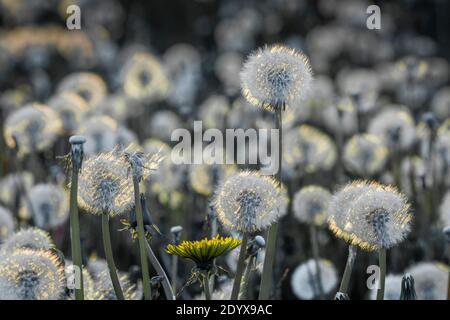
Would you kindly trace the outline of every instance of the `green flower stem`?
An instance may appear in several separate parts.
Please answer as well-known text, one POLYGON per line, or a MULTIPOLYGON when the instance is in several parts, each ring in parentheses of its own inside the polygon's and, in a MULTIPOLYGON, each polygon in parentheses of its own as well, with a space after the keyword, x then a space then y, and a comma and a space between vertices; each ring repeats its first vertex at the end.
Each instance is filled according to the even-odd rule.
MULTIPOLYGON (((273 269, 275 257, 278 226, 277 221, 268 228, 266 253, 264 261, 263 270, 260 287, 260 290, 258 300, 267 300, 269 299, 273 281, 273 269)), ((284 108, 284 104, 283 107, 278 107, 275 112, 275 127, 279 130, 278 143, 279 147, 278 160, 278 170, 274 177, 281 183, 282 159, 282 112, 284 108)))
POLYGON ((385 285, 386 267, 386 249, 384 248, 380 248, 379 251, 379 265, 380 271, 379 288, 377 292, 377 300, 383 300, 384 298, 385 285))
POLYGON ((248 235, 247 233, 243 233, 242 241, 240 246, 240 250, 238 262, 234 281, 231 296, 231 300, 236 300, 238 299, 241 283, 242 278, 245 267, 245 262, 247 254, 247 249, 248 235))
MULTIPOLYGON (((216 213, 214 213, 210 215, 211 229, 211 238, 215 237, 217 234, 218 227, 217 224, 217 218, 215 214, 216 213)), ((215 276, 213 273, 210 277, 210 287, 213 291, 214 289, 214 282, 215 276)), ((214 264, 215 262, 215 258, 213 262, 214 264)))
POLYGON ((248 297, 248 288, 250 279, 250 275, 252 267, 254 264, 256 257, 255 255, 250 256, 250 257, 246 267, 243 279, 242 285, 239 296, 239 300, 246 300, 248 297))
MULTIPOLYGON (((71 247, 73 264, 78 267, 80 271, 82 270, 82 261, 81 246, 80 233, 79 220, 77 199, 78 181, 78 171, 75 165, 72 169, 71 183, 70 196, 70 225, 71 247)), ((76 300, 84 300, 84 290, 83 273, 84 272, 79 272, 80 280, 79 278, 80 288, 75 288, 75 296, 76 300)))
POLYGON ((120 284, 113 256, 111 242, 109 226, 109 216, 105 211, 102 215, 102 232, 104 249, 111 280, 117 300, 124 300, 124 296, 120 284))
POLYGON ((310 228, 310 236, 312 248, 313 256, 315 264, 316 272, 316 281, 318 288, 318 293, 321 300, 325 299, 324 298, 323 284, 322 283, 321 273, 319 261, 320 261, 319 248, 318 240, 317 229, 315 225, 311 225, 310 228))
POLYGON ((209 284, 209 278, 208 273, 204 273, 206 274, 202 274, 202 284, 205 295, 205 299, 207 300, 211 300, 211 296, 209 284))
POLYGON ((172 292, 172 287, 167 276, 165 272, 154 253, 149 243, 146 240, 146 245, 145 247, 147 255, 150 261, 150 262, 156 271, 158 275, 162 277, 163 278, 162 283, 162 284, 166 297, 167 300, 176 300, 175 297, 173 290, 172 292))
POLYGON ((171 270, 172 278, 171 276, 172 285, 172 289, 175 294, 177 291, 177 284, 178 266, 178 256, 176 255, 172 255, 172 263, 171 270))
POLYGON ((357 247, 353 245, 349 245, 349 251, 345 269, 344 272, 341 282, 339 292, 343 293, 348 294, 348 291, 351 275, 356 258, 357 254, 357 247))
POLYGON ((143 284, 144 296, 145 300, 151 300, 151 292, 149 271, 147 258, 146 257, 145 245, 146 243, 144 226, 143 221, 143 217, 140 199, 140 195, 139 182, 138 177, 133 175, 133 180, 135 200, 135 207, 138 232, 139 247, 141 264, 141 269, 143 280, 143 284))

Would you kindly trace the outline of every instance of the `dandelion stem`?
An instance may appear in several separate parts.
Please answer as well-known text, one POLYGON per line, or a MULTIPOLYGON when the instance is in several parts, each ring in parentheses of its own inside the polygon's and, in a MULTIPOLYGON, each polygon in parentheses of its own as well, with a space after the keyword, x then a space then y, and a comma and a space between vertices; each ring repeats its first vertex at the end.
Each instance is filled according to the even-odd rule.
POLYGON ((239 294, 241 282, 245 266, 245 262, 247 254, 247 249, 248 235, 247 233, 243 233, 242 241, 241 243, 239 257, 236 272, 232 290, 231 299, 232 300, 237 300, 239 294))
POLYGON ((117 300, 124 300, 124 296, 120 284, 113 256, 111 242, 109 226, 109 216, 105 211, 102 215, 102 232, 104 249, 111 280, 117 300))
POLYGON ((256 257, 255 255, 250 256, 250 257, 246 267, 243 279, 243 283, 242 287, 240 291, 239 300, 246 300, 248 296, 248 287, 250 279, 250 273, 256 257))
POLYGON ((158 275, 162 277, 162 284, 167 300, 175 300, 175 296, 168 278, 165 272, 154 253, 149 243, 147 241, 145 247, 147 255, 152 265, 155 269, 158 275))
POLYGON ((172 289, 174 293, 176 293, 177 287, 177 283, 178 265, 178 256, 176 255, 172 255, 172 266, 171 270, 172 278, 171 276, 172 285, 172 289))
POLYGON ((379 265, 380 271, 379 288, 377 292, 377 300, 384 300, 385 283, 386 267, 386 249, 384 248, 380 248, 379 251, 379 265))
POLYGON ((318 243, 317 230, 315 225, 311 225, 310 228, 310 233, 311 241, 313 256, 315 264, 316 271, 315 273, 317 286, 318 288, 318 293, 319 297, 323 300, 324 299, 324 295, 322 282, 321 273, 319 262, 320 257, 319 252, 319 247, 318 243))
MULTIPOLYGON (((276 249, 277 232, 278 228, 278 223, 276 222, 268 228, 267 241, 266 253, 264 261, 263 270, 260 287, 259 300, 268 300, 271 292, 273 280, 273 269, 275 257, 276 249)), ((282 157, 282 112, 284 108, 284 104, 276 108, 275 115, 275 128, 279 130, 278 141, 278 170, 274 177, 281 183, 282 157)))
POLYGON ((205 299, 207 300, 211 300, 211 295, 209 285, 209 277, 207 272, 202 275, 202 284, 205 295, 205 299))
POLYGON ((341 292, 348 295, 348 291, 351 275, 353 268, 354 263, 356 259, 357 251, 357 247, 353 245, 349 245, 349 251, 345 269, 344 272, 341 282, 339 292, 341 292))
POLYGON ((139 181, 137 176, 133 175, 133 180, 135 200, 135 206, 136 216, 138 231, 138 236, 140 256, 141 264, 141 268, 143 280, 143 284, 144 296, 145 300, 151 300, 151 292, 149 271, 148 266, 148 262, 146 257, 145 246, 146 242, 145 235, 142 210, 140 198, 139 181))
MULTIPOLYGON (((70 198, 70 219, 71 241, 71 245, 73 264, 81 271, 82 269, 82 263, 81 246, 80 233, 79 220, 77 199, 78 183, 78 169, 74 165, 72 171, 71 181, 70 198)), ((79 271, 79 281, 80 287, 75 289, 75 296, 76 300, 84 300, 84 291, 83 274, 79 271)))

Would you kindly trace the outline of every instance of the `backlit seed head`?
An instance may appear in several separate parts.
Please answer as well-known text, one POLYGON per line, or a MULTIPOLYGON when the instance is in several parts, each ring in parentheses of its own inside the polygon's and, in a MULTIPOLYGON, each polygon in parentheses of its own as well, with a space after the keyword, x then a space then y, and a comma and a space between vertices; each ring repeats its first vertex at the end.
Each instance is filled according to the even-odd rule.
POLYGON ((151 137, 170 143, 171 139, 172 132, 178 129, 183 127, 182 121, 178 114, 172 111, 168 110, 162 110, 154 113, 150 120, 150 127, 149 132, 151 137))
POLYGON ((253 105, 270 110, 280 108, 283 106, 297 108, 309 92, 310 87, 312 80, 312 73, 310 64, 307 57, 301 52, 294 49, 278 45, 274 45, 258 49, 258 50, 250 55, 244 64, 240 74, 241 80, 242 92, 245 98, 253 105))
MULTIPOLYGON (((310 300, 318 297, 320 292, 317 281, 316 270, 316 263, 314 259, 311 259, 299 265, 294 271, 291 278, 291 287, 294 293, 299 299, 310 300)), ((320 279, 324 294, 328 294, 336 287, 337 279, 336 271, 334 266, 330 261, 323 259, 319 259, 320 279)))
POLYGON ((380 136, 384 141, 385 144, 390 148, 396 148, 402 150, 406 150, 410 148, 415 141, 416 137, 416 129, 412 115, 407 108, 403 106, 392 105, 387 107, 372 119, 369 124, 368 131, 369 133, 380 136))
POLYGON ((77 72, 69 75, 62 79, 57 89, 58 93, 68 92, 75 93, 85 101, 90 108, 96 108, 104 98, 107 92, 107 88, 105 83, 101 77, 96 74, 89 72, 77 72))
POLYGON ((217 164, 213 164, 209 165, 205 163, 200 164, 192 165, 189 168, 189 181, 190 185, 194 191, 198 193, 203 195, 208 196, 212 195, 216 187, 225 179, 229 177, 235 173, 237 169, 235 165, 227 164, 223 165, 217 164))
POLYGON ((24 249, 17 249, 12 252, 3 253, 0 259, 0 300, 56 300, 61 299, 64 292, 65 279, 64 270, 57 256, 48 251, 24 249))
POLYGON ((25 212, 20 216, 25 217, 32 218, 36 226, 42 229, 49 229, 54 228, 62 224, 67 220, 69 213, 69 200, 68 195, 64 189, 58 186, 50 184, 38 184, 31 188, 28 194, 28 201, 23 201, 23 207, 20 209, 25 212))
POLYGON ((445 300, 447 297, 447 287, 449 275, 449 267, 443 263, 435 262, 421 262, 407 269, 407 272, 411 274, 414 278, 415 288, 418 300, 445 300))
POLYGON ((33 186, 34 182, 34 177, 32 173, 24 171, 21 172, 9 174, 0 179, 0 201, 5 205, 9 207, 16 206, 15 201, 21 196, 23 191, 27 192, 33 186))
POLYGON ((15 222, 11 213, 7 208, 0 206, 0 244, 4 242, 7 238, 13 234, 15 226, 15 222))
POLYGON ((12 112, 6 119, 4 125, 4 135, 6 144, 11 148, 18 150, 19 156, 22 156, 34 151, 42 151, 52 146, 62 129, 62 124, 57 113, 45 105, 37 103, 33 103, 25 106, 16 111, 12 112))
POLYGON ((159 153, 146 153, 136 149, 133 145, 123 150, 119 151, 119 158, 128 169, 128 173, 131 173, 133 177, 134 177, 140 181, 143 179, 145 180, 149 177, 151 173, 158 169, 160 163, 163 159, 159 153))
POLYGON ((315 185, 309 185, 301 189, 294 195, 293 204, 293 212, 295 217, 301 222, 321 226, 327 221, 328 213, 328 206, 331 199, 331 193, 323 187, 315 185))
POLYGON ((199 110, 199 118, 203 121, 203 125, 206 129, 213 128, 224 129, 226 124, 226 120, 230 109, 229 101, 225 96, 219 95, 211 95, 200 105, 199 110))
POLYGON ((215 195, 214 204, 219 221, 227 228, 243 232, 252 232, 265 229, 286 214, 288 199, 285 189, 277 182, 273 179, 267 176, 262 176, 257 172, 247 171, 243 171, 233 175, 221 184, 215 195))
POLYGON ((2 244, 1 248, 1 252, 12 252, 17 249, 26 248, 36 250, 42 249, 43 250, 52 250, 55 246, 49 234, 45 231, 34 227, 31 227, 26 229, 22 229, 18 231, 11 236, 2 244))
POLYGON ((374 135, 368 134, 356 134, 345 144, 343 158, 344 164, 349 171, 363 177, 369 177, 380 172, 385 166, 388 156, 388 150, 384 144, 382 139, 374 135))
POLYGON ((402 241, 410 231, 410 225, 413 217, 410 212, 410 207, 405 196, 401 194, 393 187, 379 184, 374 182, 362 181, 356 181, 347 185, 336 193, 331 200, 329 208, 330 215, 329 220, 329 228, 334 232, 336 236, 342 238, 352 244, 367 250, 375 250, 379 248, 390 248, 402 241))
POLYGON ((117 142, 116 138, 117 138, 118 123, 113 119, 107 116, 99 116, 92 116, 88 118, 83 120, 80 126, 77 130, 77 134, 83 135, 86 139, 86 142, 83 147, 84 153, 86 155, 93 155, 111 150, 116 146, 117 142))
POLYGON ((309 125, 303 125, 290 129, 283 133, 283 148, 282 153, 283 169, 287 175, 311 173, 328 170, 332 168, 335 163, 337 155, 336 148, 330 137, 318 129, 309 125))
POLYGON ((433 111, 440 120, 443 120, 450 117, 450 87, 448 86, 439 90, 434 96, 431 105, 431 107, 433 111))
MULTIPOLYGON (((95 290, 96 291, 92 300, 117 300, 117 298, 114 291, 109 272, 108 270, 103 270, 99 275, 98 279, 94 282, 95 290)), ((137 296, 138 296, 135 285, 131 283, 127 275, 123 273, 118 272, 119 282, 123 292, 125 300, 136 300, 137 296)))
POLYGON ((160 100, 166 97, 169 87, 169 82, 165 72, 159 60, 154 55, 143 52, 135 52, 126 62, 121 71, 121 77, 123 90, 128 97, 138 100, 149 101, 147 102, 160 100))
POLYGON ((57 95, 49 99, 47 103, 50 108, 57 112, 62 123, 62 128, 65 134, 71 134, 77 129, 83 118, 85 114, 89 111, 89 107, 85 100, 78 95, 72 92, 68 91, 57 95))
POLYGON ((107 212, 111 217, 129 212, 133 206, 134 202, 134 192, 131 178, 127 176, 127 168, 119 158, 115 152, 101 153, 97 156, 89 158, 83 162, 83 169, 79 177, 78 200, 80 206, 90 213, 100 215, 107 212))

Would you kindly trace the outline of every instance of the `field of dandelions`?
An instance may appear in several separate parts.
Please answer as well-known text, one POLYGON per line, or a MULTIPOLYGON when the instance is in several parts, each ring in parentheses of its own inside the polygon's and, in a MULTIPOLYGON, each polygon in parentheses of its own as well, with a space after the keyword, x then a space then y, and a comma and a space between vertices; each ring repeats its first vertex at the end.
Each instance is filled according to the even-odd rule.
MULTIPOLYGON (((443 44, 448 35, 437 12, 449 10, 445 2, 407 1, 381 2, 381 31, 366 28, 368 2, 362 0, 166 1, 0 0, 0 300, 124 300, 263 299, 412 300, 449 299, 450 221, 450 51, 443 44), (280 153, 270 155, 280 161, 280 171, 269 175, 261 157, 257 165, 209 164, 176 165, 171 159, 171 133, 182 127, 193 131, 194 120, 202 120, 203 129, 279 129, 280 153), (81 8, 82 30, 66 29, 67 5, 76 4, 81 8)), ((258 153, 258 146, 248 144, 246 158, 258 153)))

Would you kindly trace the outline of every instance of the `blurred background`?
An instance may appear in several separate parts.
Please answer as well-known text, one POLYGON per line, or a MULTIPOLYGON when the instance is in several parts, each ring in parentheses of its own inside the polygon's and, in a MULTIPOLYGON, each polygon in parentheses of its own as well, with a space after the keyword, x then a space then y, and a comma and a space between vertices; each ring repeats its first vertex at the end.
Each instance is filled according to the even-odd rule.
MULTIPOLYGON (((0 0, 0 207, 0 244, 21 227, 36 226, 49 232, 58 248, 70 259, 67 193, 68 176, 62 156, 69 153, 68 137, 74 134, 86 135, 85 157, 91 156, 119 145, 138 144, 149 153, 160 149, 167 156, 173 145, 169 135, 178 127, 192 130, 193 120, 203 120, 203 128, 271 128, 274 117, 268 112, 251 107, 241 98, 239 72, 248 54, 266 44, 280 43, 304 51, 310 59, 315 78, 313 92, 304 105, 287 112, 283 119, 286 130, 304 125, 305 133, 293 147, 306 154, 302 159, 286 160, 283 176, 291 198, 303 187, 314 184, 333 192, 339 185, 357 178, 367 178, 396 185, 410 197, 417 222, 409 238, 388 257, 388 273, 400 274, 420 261, 448 264, 447 246, 441 229, 450 223, 450 196, 446 197, 450 176, 450 77, 449 1, 400 1, 326 0, 315 1, 285 0, 214 1, 210 0, 133 1, 99 0, 0 0), (368 30, 366 7, 375 3, 381 7, 381 30, 368 30), (77 4, 81 10, 81 30, 66 29, 67 6, 77 4), (364 136, 365 132, 375 137, 375 142, 364 136), (429 171, 430 158, 435 166, 429 171)), ((170 237, 170 226, 183 225, 183 239, 198 239, 209 235, 210 200, 218 182, 238 168, 231 166, 179 166, 165 160, 145 189, 151 214, 164 235, 170 237)), ((290 207, 287 216, 281 220, 276 265, 276 299, 306 298, 295 294, 290 279, 294 269, 312 257, 308 225, 290 207)), ((83 253, 86 264, 101 261, 103 253, 99 217, 81 211, 83 253)), ((332 263, 339 278, 345 266, 347 247, 343 240, 335 238, 322 221, 319 227, 320 256, 332 263)), ((138 250, 127 231, 113 233, 113 243, 117 266, 121 271, 134 273, 139 260, 138 250)), ((378 263, 376 255, 361 251, 352 280, 351 298, 366 299, 369 295, 365 282, 367 265, 378 263)), ((163 265, 169 269, 171 261, 159 239, 154 239, 153 244, 163 265)), ((192 263, 180 261, 179 283, 186 282, 192 263)), ((237 257, 226 257, 217 262, 232 274, 237 257)), ((193 298, 201 291, 197 284, 183 290, 182 298, 193 298)), ((250 297, 256 297, 259 274, 255 273, 250 297)), ((114 230, 123 228, 119 218, 111 222, 114 230)), ((337 286, 327 294, 333 298, 337 286)))

